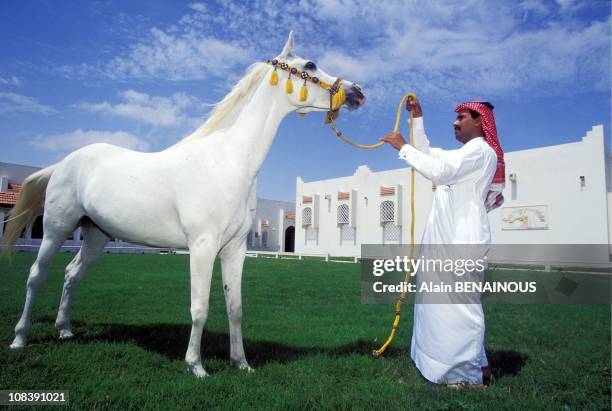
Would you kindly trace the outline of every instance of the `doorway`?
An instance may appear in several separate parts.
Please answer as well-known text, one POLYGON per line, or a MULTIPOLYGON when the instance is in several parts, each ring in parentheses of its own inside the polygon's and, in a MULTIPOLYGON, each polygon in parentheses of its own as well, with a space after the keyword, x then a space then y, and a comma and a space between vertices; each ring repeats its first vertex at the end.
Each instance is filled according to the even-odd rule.
POLYGON ((289 226, 285 231, 285 238, 284 245, 285 243, 284 251, 287 252, 294 252, 295 230, 294 226, 289 226))

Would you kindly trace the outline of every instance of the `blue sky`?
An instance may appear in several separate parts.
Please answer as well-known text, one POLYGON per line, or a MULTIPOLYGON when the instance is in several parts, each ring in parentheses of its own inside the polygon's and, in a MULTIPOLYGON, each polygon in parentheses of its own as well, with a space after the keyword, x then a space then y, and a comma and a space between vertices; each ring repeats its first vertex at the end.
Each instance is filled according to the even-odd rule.
MULTIPOLYGON (((173 144, 203 122, 212 104, 220 100, 251 63, 278 55, 290 29, 295 31, 297 55, 313 60, 327 72, 362 84, 368 99, 363 109, 341 115, 339 127, 355 141, 370 145, 392 128, 397 102, 406 91, 416 92, 422 103, 427 131, 433 146, 456 148, 452 127, 454 104, 465 100, 482 99, 493 102, 502 146, 509 151, 577 141, 594 125, 603 124, 610 147, 610 97, 611 1, 533 1, 347 1, 329 0, 220 2, 138 1, 26 1, 8 0, 0 2, 0 161, 42 166, 54 163, 78 147, 101 140, 143 151, 158 151, 173 144)), ((292 114, 284 121, 258 179, 258 197, 294 201, 296 175, 307 181, 350 175, 362 163, 376 171, 404 167, 390 147, 361 152, 338 140, 323 123, 323 114, 314 113, 302 118, 292 114)))

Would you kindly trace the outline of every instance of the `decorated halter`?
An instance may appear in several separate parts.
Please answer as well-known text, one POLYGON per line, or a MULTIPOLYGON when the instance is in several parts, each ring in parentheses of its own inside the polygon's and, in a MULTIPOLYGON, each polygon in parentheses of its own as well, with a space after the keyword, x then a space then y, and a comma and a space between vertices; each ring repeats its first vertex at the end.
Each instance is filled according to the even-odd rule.
POLYGON ((285 85, 285 90, 287 94, 293 94, 293 85, 292 76, 298 76, 303 80, 303 84, 300 90, 300 94, 299 101, 306 101, 308 96, 307 83, 308 81, 326 90, 330 93, 330 109, 326 117, 326 124, 338 117, 340 106, 345 102, 346 98, 345 90, 340 85, 342 79, 338 77, 333 84, 327 83, 314 76, 310 76, 306 71, 301 71, 294 67, 290 67, 287 63, 278 61, 277 59, 267 60, 267 64, 272 65, 274 69, 271 74, 269 81, 269 85, 276 86, 278 83, 278 75, 277 70, 280 69, 288 73, 285 85))

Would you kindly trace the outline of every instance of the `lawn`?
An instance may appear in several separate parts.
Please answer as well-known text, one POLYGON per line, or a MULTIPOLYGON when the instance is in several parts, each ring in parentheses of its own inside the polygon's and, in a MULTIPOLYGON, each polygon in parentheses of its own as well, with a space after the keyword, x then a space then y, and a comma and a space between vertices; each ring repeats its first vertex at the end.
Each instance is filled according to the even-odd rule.
POLYGON ((35 304, 29 347, 15 351, 8 348, 23 305, 27 270, 35 255, 18 252, 11 263, 0 262, 0 389, 41 389, 68 390, 72 409, 241 409, 250 408, 283 409, 523 409, 610 409, 610 305, 486 305, 487 349, 496 379, 494 385, 484 390, 455 391, 427 383, 410 362, 408 353, 412 322, 412 308, 405 305, 399 333, 384 358, 373 360, 369 354, 387 337, 393 316, 392 306, 360 304, 360 264, 246 258, 243 285, 245 350, 254 375, 229 367, 228 329, 218 263, 215 269, 211 306, 202 346, 203 364, 211 376, 200 381, 187 372, 183 360, 190 332, 188 256, 130 255, 103 255, 88 272, 76 294, 72 314, 75 340, 59 342, 54 326, 63 280, 63 268, 74 254, 59 254, 35 304))

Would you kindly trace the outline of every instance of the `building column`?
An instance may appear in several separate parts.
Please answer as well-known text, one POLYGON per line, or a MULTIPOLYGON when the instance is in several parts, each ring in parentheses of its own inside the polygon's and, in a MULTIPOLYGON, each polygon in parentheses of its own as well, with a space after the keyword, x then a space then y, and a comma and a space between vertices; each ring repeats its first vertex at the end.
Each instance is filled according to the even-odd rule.
POLYGON ((80 226, 73 232, 73 237, 77 244, 80 244, 81 242, 80 238, 82 230, 80 226))
POLYGON ((0 176, 0 192, 8 192, 8 183, 9 181, 7 176, 0 176))
POLYGON ((4 220, 6 219, 6 215, 4 212, 0 211, 0 243, 2 242, 4 225, 4 220))
POLYGON ((277 243, 279 248, 278 251, 280 252, 284 252, 285 244, 285 235, 284 223, 285 213, 284 209, 280 208, 278 216, 278 221, 277 225, 278 229, 277 238, 277 243))
POLYGON ((262 220, 260 219, 258 219, 257 224, 257 234, 258 232, 257 241, 257 247, 260 248, 262 247, 262 220))

